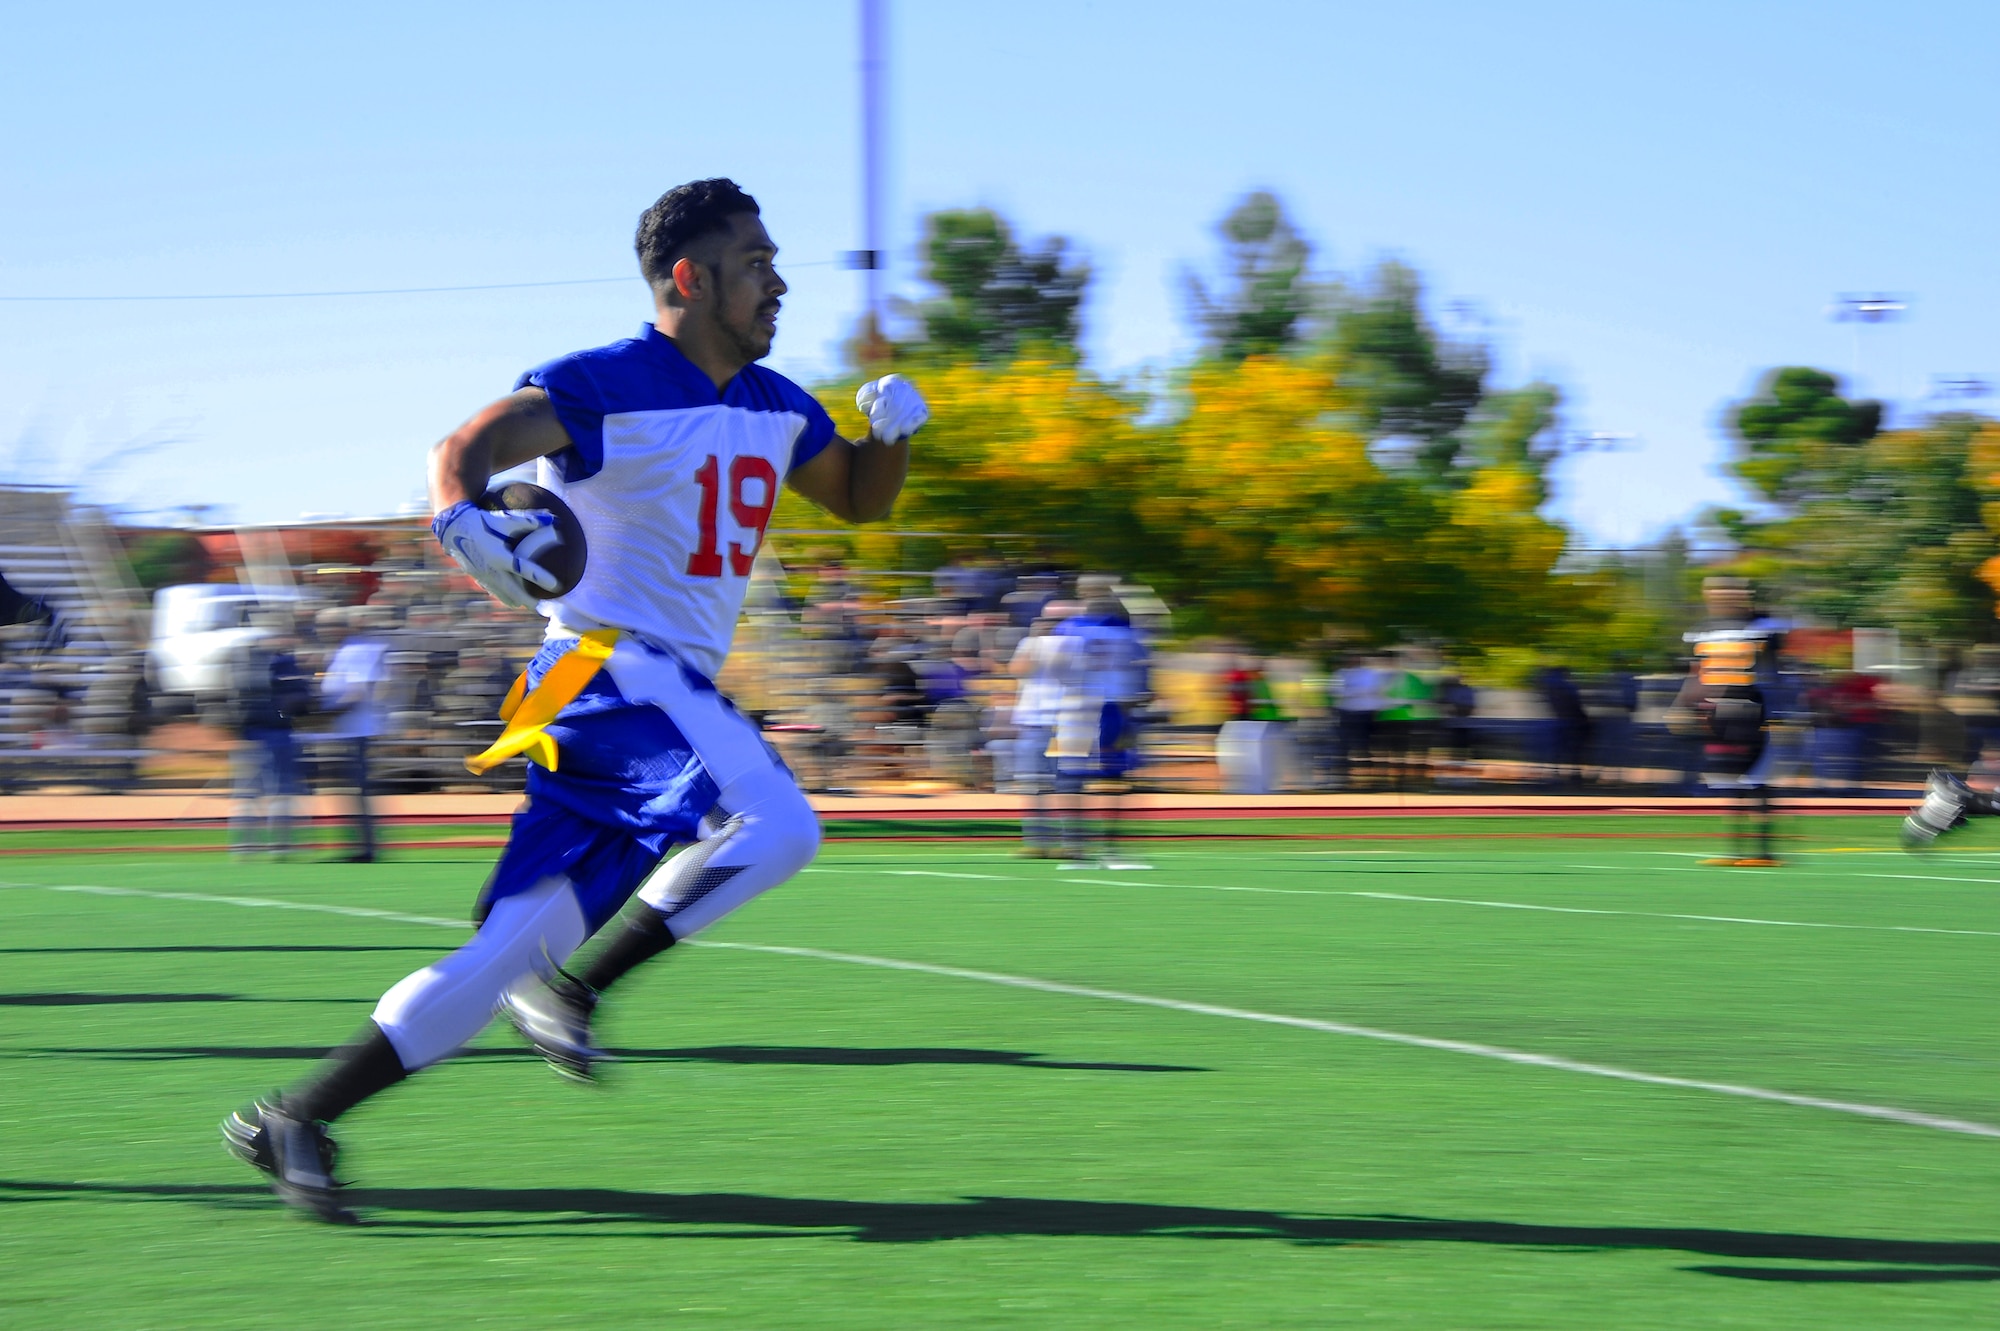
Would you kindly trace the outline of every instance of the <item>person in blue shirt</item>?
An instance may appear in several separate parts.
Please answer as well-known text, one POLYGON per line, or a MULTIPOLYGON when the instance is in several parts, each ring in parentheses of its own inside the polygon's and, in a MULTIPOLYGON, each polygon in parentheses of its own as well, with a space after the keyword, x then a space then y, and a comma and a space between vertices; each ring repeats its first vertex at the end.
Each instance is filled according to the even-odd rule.
POLYGON ((1062 700, 1055 727, 1056 791, 1067 798, 1058 804, 1062 823, 1062 866, 1077 867, 1087 862, 1091 840, 1101 841, 1096 852, 1102 868, 1127 871, 1150 867, 1117 853, 1117 838, 1123 802, 1116 790, 1128 786, 1138 763, 1138 710, 1149 698, 1147 650, 1123 606, 1105 590, 1087 600, 1083 612, 1059 623, 1053 633, 1075 645, 1063 659, 1062 700), (1103 805, 1103 821, 1094 839, 1086 806, 1088 785, 1112 785, 1103 805))

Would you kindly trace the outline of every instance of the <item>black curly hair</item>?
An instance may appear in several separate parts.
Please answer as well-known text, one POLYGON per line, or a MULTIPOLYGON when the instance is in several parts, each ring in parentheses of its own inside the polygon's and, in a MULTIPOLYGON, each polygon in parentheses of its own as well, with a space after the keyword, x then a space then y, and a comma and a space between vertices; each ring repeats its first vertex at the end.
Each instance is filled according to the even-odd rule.
POLYGON ((757 201, 728 178, 711 178, 686 183, 668 191, 641 215, 635 238, 635 247, 643 276, 656 291, 671 284, 674 264, 688 253, 697 242, 729 229, 729 218, 738 213, 760 214, 757 201))

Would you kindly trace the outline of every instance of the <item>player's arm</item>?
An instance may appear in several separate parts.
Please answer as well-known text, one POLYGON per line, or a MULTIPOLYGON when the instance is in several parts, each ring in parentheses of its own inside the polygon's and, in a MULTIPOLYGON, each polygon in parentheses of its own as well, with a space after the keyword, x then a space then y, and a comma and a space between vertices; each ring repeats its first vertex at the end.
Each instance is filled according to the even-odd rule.
POLYGON ((870 437, 856 444, 836 435, 817 455, 791 473, 787 483, 796 492, 842 520, 859 523, 879 520, 889 514, 908 474, 910 437, 928 421, 928 407, 913 385, 899 375, 892 374, 863 385, 857 394, 856 405, 870 421, 870 437))
POLYGON ((535 558, 558 541, 552 513, 544 511, 484 511, 478 506, 493 474, 569 447, 571 441, 544 391, 530 386, 489 405, 432 448, 430 456, 430 491, 434 511, 433 530, 452 559, 502 603, 526 610, 561 585, 535 558))
POLYGON ((836 435, 815 457, 793 471, 786 482, 790 488, 834 516, 852 523, 872 522, 888 516, 902 487, 908 470, 910 447, 907 438, 890 445, 871 438, 855 444, 836 435))
POLYGON ((463 501, 477 502, 494 474, 566 448, 572 443, 544 390, 530 386, 488 405, 432 448, 430 456, 430 492, 434 513, 463 501))

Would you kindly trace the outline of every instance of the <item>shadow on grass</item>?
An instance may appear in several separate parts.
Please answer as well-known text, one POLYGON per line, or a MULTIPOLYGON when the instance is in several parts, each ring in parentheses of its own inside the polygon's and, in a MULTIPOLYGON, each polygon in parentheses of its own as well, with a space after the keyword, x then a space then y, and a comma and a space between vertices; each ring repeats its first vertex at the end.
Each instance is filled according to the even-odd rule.
POLYGON ((242 944, 232 945, 79 946, 75 947, 0 947, 0 955, 184 954, 293 953, 349 953, 414 952, 438 955, 444 949, 429 945, 351 945, 319 944, 315 945, 242 944))
MULTIPOLYGON (((1201 1072, 1209 1069, 1178 1065, 1046 1059, 1035 1053, 975 1048, 933 1047, 842 1047, 734 1045, 659 1049, 615 1049, 608 1052, 618 1061, 638 1063, 704 1063, 752 1065, 888 1067, 926 1064, 1017 1067, 1056 1070, 1153 1073, 1201 1072)), ((275 1046, 174 1045, 134 1047, 39 1047, 17 1051, 23 1054, 122 1061, 167 1061, 187 1059, 313 1059, 325 1056, 332 1047, 275 1046)), ((538 1062, 540 1057, 526 1048, 485 1047, 462 1050, 455 1059, 538 1062)))
MULTIPOLYGON (((879 1202, 730 1193, 653 1193, 619 1188, 353 1188, 346 1200, 366 1211, 365 1224, 377 1234, 412 1239, 441 1234, 502 1234, 529 1229, 538 1239, 614 1226, 662 1237, 753 1239, 809 1234, 866 1243, 921 1243, 1005 1237, 1274 1241, 1303 1247, 1428 1243, 1465 1244, 1566 1253, 1647 1250, 1746 1260, 1851 1264, 1837 1267, 1754 1267, 1703 1265, 1682 1268, 1700 1274, 1765 1281, 1853 1283, 2000 1281, 2000 1243, 1925 1241, 1710 1229, 1542 1225, 1390 1215, 1324 1216, 1254 1210, 1047 1198, 974 1196, 948 1201, 879 1202)), ((262 1186, 75 1183, 0 1180, 0 1205, 89 1200, 192 1203, 226 1209, 271 1209, 277 1205, 262 1186)))
POLYGON ((52 1007, 139 1004, 210 1003, 229 1003, 255 1001, 240 995, 211 993, 127 993, 51 992, 46 993, 0 994, 0 1007, 52 1007))

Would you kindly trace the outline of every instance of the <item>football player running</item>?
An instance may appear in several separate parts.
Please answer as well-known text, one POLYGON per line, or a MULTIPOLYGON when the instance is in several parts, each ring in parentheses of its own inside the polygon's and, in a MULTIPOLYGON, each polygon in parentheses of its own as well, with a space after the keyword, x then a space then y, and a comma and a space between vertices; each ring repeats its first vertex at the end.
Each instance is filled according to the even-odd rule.
POLYGON ((653 292, 657 318, 635 337, 561 358, 523 374, 512 394, 484 408, 431 451, 432 527, 451 556, 497 598, 547 617, 546 642, 509 698, 503 737, 470 764, 480 771, 518 752, 530 756, 526 801, 476 909, 477 933, 461 948, 391 987, 355 1039, 295 1086, 225 1119, 224 1137, 237 1155, 266 1172, 283 1201, 324 1221, 352 1221, 339 1198, 327 1125, 365 1099, 453 1053, 485 1027, 499 1006, 557 1069, 587 1078, 594 1057, 589 1018, 602 993, 625 973, 799 872, 817 853, 818 820, 776 753, 714 687, 782 483, 844 521, 885 518, 906 479, 910 437, 929 417, 920 394, 895 374, 866 385, 856 399, 871 428, 859 443, 839 438, 826 411, 796 384, 756 363, 769 355, 785 286, 756 202, 730 181, 712 178, 672 189, 642 215, 635 241, 641 269, 653 292), (553 542, 548 512, 483 512, 477 505, 493 474, 538 459, 540 484, 561 495, 583 525, 590 557, 579 582, 563 596, 544 599, 560 585, 536 560, 553 542), (610 922, 636 890, 640 902, 583 965, 561 970, 580 945, 610 922))

